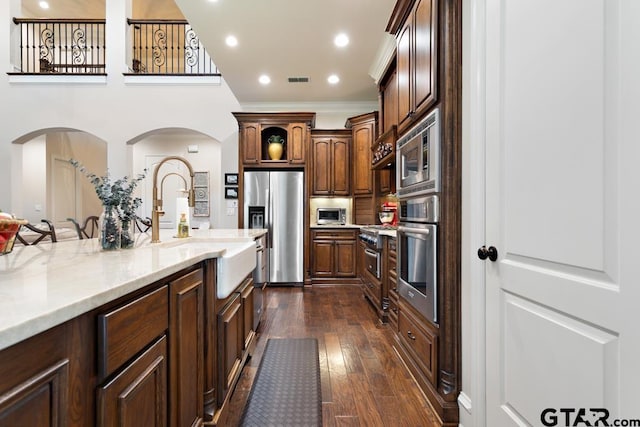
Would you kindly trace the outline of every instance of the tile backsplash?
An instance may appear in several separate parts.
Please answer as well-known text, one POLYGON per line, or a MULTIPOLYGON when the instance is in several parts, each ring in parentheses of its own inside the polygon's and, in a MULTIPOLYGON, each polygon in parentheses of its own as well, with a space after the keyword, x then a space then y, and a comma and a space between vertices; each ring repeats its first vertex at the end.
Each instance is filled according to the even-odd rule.
POLYGON ((314 197, 310 199, 309 213, 310 215, 310 224, 312 225, 316 224, 316 208, 342 208, 346 209, 346 224, 353 224, 352 205, 352 198, 338 198, 318 197, 314 197))

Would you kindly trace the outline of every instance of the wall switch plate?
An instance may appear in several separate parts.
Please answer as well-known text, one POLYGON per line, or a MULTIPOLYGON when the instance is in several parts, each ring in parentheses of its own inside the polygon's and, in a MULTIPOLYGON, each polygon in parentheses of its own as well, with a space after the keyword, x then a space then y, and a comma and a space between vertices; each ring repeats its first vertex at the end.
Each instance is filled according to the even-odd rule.
POLYGON ((227 216, 233 216, 235 213, 235 209, 233 208, 227 208, 227 213, 226 211, 227 216))
POLYGON ((199 149, 198 145, 188 145, 188 152, 191 153, 198 153, 199 149))

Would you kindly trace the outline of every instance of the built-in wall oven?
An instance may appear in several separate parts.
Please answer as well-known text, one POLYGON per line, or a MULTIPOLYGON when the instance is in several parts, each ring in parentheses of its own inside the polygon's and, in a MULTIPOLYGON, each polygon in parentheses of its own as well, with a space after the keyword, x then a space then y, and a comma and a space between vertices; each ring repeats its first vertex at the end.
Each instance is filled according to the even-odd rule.
POLYGON ((440 192, 440 118, 439 111, 437 107, 415 126, 398 139, 397 146, 397 158, 396 162, 397 186, 398 198, 407 197, 436 192, 440 192))
POLYGON ((439 214, 438 195, 406 199, 400 199, 400 221, 397 231, 397 244, 398 291, 400 296, 433 323, 438 323, 437 298, 437 239, 439 214))

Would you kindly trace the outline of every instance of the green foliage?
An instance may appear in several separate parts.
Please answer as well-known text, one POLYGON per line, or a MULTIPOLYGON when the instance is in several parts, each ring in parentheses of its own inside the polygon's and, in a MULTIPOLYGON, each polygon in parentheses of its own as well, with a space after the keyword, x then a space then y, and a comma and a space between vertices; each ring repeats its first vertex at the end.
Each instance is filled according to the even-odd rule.
POLYGON ((89 179, 93 185, 97 196, 105 207, 116 207, 118 210, 118 215, 121 221, 133 221, 135 218, 135 212, 142 202, 141 198, 132 196, 139 182, 146 178, 147 168, 133 179, 127 176, 113 181, 108 172, 103 176, 99 176, 89 171, 76 160, 70 158, 69 162, 89 179))

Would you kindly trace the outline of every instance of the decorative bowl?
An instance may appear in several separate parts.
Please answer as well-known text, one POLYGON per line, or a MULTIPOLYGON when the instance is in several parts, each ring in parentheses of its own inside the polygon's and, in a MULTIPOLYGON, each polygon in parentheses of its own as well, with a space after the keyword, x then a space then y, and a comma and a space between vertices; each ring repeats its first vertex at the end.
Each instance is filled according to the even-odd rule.
POLYGON ((394 212, 388 211, 383 211, 378 213, 381 224, 388 224, 392 222, 394 218, 394 212))
POLYGON ((14 245, 15 237, 21 226, 28 223, 28 220, 10 219, 6 219, 2 218, 4 219, 0 219, 0 255, 9 254, 12 250, 14 245))

